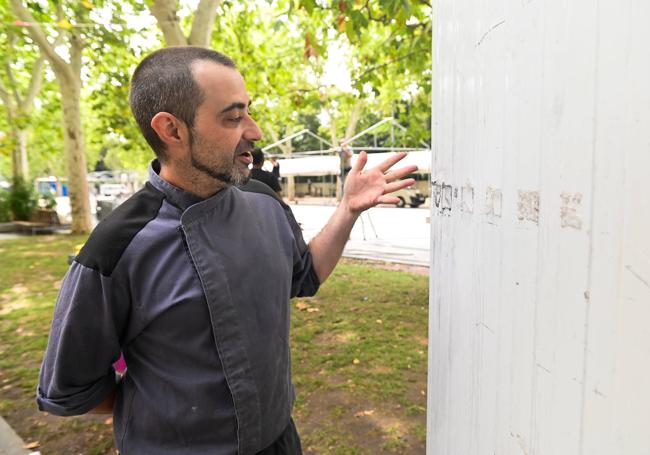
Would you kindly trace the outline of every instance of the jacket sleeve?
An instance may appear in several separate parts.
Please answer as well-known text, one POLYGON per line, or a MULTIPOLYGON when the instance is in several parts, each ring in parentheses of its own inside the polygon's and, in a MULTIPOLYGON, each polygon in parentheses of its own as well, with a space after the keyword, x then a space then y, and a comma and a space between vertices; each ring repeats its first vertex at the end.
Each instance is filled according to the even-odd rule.
POLYGON ((74 261, 63 282, 56 304, 47 348, 41 368, 36 401, 40 410, 63 416, 84 414, 98 405, 116 387, 115 374, 112 365, 120 356, 120 337, 126 325, 129 305, 128 293, 114 283, 113 279, 74 261))
POLYGON ((285 204, 283 207, 288 220, 294 235, 293 270, 291 292, 291 297, 305 297, 315 295, 320 286, 320 281, 315 271, 311 254, 308 246, 304 240, 300 226, 295 219, 289 206, 285 204))

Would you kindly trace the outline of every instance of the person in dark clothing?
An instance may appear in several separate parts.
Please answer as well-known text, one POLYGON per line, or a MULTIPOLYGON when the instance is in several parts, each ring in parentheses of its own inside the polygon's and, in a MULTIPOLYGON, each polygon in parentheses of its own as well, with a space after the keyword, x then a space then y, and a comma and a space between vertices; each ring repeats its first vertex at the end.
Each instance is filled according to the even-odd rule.
POLYGON ((251 152, 253 160, 252 168, 250 178, 263 182, 280 195, 282 190, 282 189, 277 177, 272 173, 262 169, 264 162, 264 154, 260 148, 256 148, 251 152))
POLYGON ((117 208, 97 226, 73 262, 61 285, 37 389, 38 409, 60 416, 80 415, 90 412, 112 412, 115 444, 121 454, 192 455, 301 455, 300 438, 291 417, 295 396, 291 378, 289 298, 314 295, 336 266, 353 226, 363 211, 380 204, 398 202, 390 193, 412 184, 414 179, 400 180, 417 169, 415 165, 391 170, 406 153, 393 155, 375 168, 364 169, 368 156, 362 152, 347 177, 345 196, 322 231, 306 245, 292 211, 266 185, 250 179, 251 152, 262 134, 249 109, 251 102, 242 76, 231 58, 210 49, 187 45, 160 49, 144 58, 135 71, 130 86, 130 106, 141 130, 156 156, 149 167, 149 180, 145 187, 117 208), (122 352, 128 368, 118 383, 112 365, 122 352))

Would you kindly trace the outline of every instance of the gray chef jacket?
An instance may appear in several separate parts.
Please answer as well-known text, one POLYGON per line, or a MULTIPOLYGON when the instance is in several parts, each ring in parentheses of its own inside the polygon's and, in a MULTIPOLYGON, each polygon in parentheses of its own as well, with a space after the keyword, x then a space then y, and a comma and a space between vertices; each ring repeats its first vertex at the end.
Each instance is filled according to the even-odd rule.
POLYGON ((150 179, 144 188, 120 206, 95 229, 67 273, 58 296, 48 344, 40 374, 37 401, 40 409, 60 416, 86 414, 115 389, 114 434, 117 447, 122 454, 253 454, 270 445, 289 423, 294 398, 289 347, 289 298, 315 294, 319 285, 310 254, 291 212, 266 186, 258 182, 245 189, 229 187, 204 200, 171 185, 158 176, 156 160, 149 169, 150 179), (117 386, 112 366, 122 351, 129 369, 123 380, 117 386))

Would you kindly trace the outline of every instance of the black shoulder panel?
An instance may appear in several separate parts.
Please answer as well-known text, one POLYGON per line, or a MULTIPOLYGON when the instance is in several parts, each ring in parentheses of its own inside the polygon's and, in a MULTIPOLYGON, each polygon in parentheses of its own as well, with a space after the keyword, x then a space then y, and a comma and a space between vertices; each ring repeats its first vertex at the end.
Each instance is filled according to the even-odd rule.
POLYGON ((251 179, 244 185, 238 187, 241 191, 256 193, 265 194, 273 198, 278 201, 284 210, 285 214, 290 225, 301 252, 307 249, 307 246, 302 235, 302 230, 298 222, 297 222, 289 205, 284 202, 280 196, 267 185, 262 182, 252 179, 251 179))
POLYGON ((288 207, 275 191, 266 184, 258 180, 252 178, 244 185, 237 187, 241 190, 246 192, 259 193, 268 195, 272 197, 278 201, 283 207, 288 207))
POLYGON ((85 266, 98 271, 103 275, 110 276, 115 266, 134 237, 146 224, 157 216, 164 198, 164 194, 153 187, 150 183, 146 183, 145 187, 119 206, 105 219, 96 226, 75 260, 85 266))

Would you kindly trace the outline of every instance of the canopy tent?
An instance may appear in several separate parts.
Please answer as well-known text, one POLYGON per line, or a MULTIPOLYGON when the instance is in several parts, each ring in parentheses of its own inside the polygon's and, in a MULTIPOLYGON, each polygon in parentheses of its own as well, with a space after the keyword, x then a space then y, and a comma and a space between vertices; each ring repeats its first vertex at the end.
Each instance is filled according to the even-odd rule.
MULTIPOLYGON (((282 177, 291 176, 311 176, 338 175, 340 172, 340 160, 338 155, 322 155, 318 156, 312 156, 282 159, 278 160, 280 167, 282 177)), ((419 169, 418 173, 430 173, 431 163, 431 150, 419 150, 417 151, 411 151, 397 166, 409 165, 413 164, 417 165, 419 169)), ((384 152, 380 153, 369 153, 366 168, 374 167, 394 153, 392 152, 384 152)), ((352 159, 353 166, 356 161, 359 153, 355 153, 352 159)))

